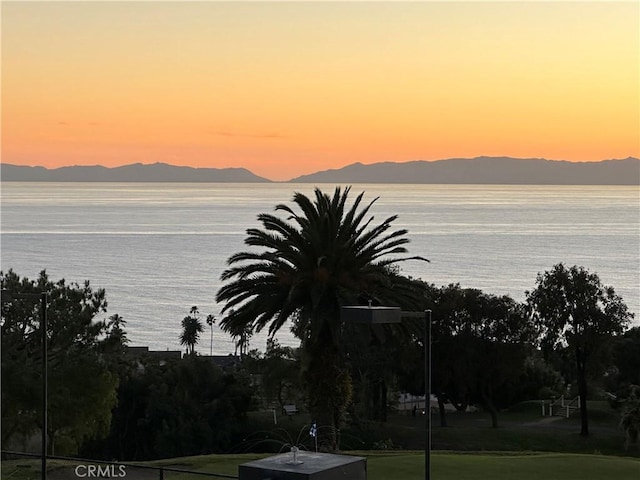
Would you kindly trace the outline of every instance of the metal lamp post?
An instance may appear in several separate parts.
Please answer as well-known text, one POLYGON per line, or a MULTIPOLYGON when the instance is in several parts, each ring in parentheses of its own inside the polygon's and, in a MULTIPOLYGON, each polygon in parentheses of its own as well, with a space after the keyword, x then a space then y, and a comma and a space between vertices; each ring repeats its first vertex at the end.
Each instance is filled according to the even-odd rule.
POLYGON ((425 327, 424 349, 425 355, 425 398, 426 420, 425 432, 426 452, 430 452, 425 455, 425 480, 430 480, 430 462, 431 440, 432 425, 431 424, 431 342, 432 310, 426 310, 425 327), (428 402, 428 410, 427 407, 427 400, 428 402))
POLYGON ((1 290, 1 303, 9 302, 14 298, 24 298, 35 297, 40 298, 41 330, 41 344, 42 359, 41 363, 42 389, 42 407, 41 420, 42 424, 41 445, 42 454, 41 455, 41 476, 42 480, 46 480, 47 450, 48 410, 48 339, 47 302, 48 298, 46 292, 36 293, 14 293, 8 290, 1 290))
POLYGON ((431 425, 430 397, 431 387, 431 334, 432 310, 427 310, 424 312, 406 312, 397 307, 363 306, 345 306, 341 308, 341 316, 342 320, 370 325, 375 324, 380 324, 401 323, 402 318, 424 318, 425 322, 424 329, 425 378, 425 480, 430 480, 431 425))

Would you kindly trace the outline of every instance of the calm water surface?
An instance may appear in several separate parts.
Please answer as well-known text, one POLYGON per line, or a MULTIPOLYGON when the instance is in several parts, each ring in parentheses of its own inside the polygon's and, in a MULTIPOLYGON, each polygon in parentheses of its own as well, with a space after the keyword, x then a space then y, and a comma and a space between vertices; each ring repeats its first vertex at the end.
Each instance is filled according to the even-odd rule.
MULTIPOLYGON (((294 190, 310 194, 314 186, 302 184, 190 184, 18 183, 4 182, 1 191, 1 270, 14 269, 19 275, 34 278, 45 268, 53 280, 90 281, 95 288, 106 288, 110 314, 117 313, 125 318, 131 345, 148 345, 153 349, 179 349, 180 322, 193 304, 198 306, 203 317, 210 313, 219 316, 220 307, 214 300, 227 257, 242 249, 246 228, 257 226, 256 216, 280 203, 289 203, 294 190)), ((354 185, 353 193, 366 191, 365 200, 380 197, 372 211, 378 221, 396 213, 399 217, 394 226, 409 229, 410 253, 430 258, 430 264, 408 262, 403 265, 403 273, 440 285, 454 283, 496 294, 508 294, 522 302, 525 290, 534 288, 537 273, 550 269, 556 262, 581 265, 598 274, 604 284, 612 285, 635 314, 640 311, 640 190, 636 187, 559 186, 389 185, 354 185)), ((233 344, 226 334, 214 328, 214 354, 233 353, 233 344)), ((298 345, 287 330, 277 335, 282 344, 298 345)), ((265 334, 254 336, 250 347, 264 349, 265 334)), ((209 330, 203 336, 198 351, 209 354, 209 330)), ((334 185, 320 185, 325 191, 333 191, 334 185)))

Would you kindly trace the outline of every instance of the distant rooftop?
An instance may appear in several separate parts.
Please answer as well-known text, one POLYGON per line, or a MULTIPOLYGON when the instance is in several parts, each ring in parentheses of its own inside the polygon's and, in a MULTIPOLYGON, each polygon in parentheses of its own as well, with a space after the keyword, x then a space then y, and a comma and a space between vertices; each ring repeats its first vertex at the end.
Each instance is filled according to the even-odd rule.
MULTIPOLYGON (((181 359, 183 355, 183 351, 179 350, 150 350, 148 346, 127 346, 125 350, 125 354, 132 357, 145 357, 160 360, 177 360, 181 359)), ((221 368, 228 368, 238 366, 241 362, 241 357, 231 354, 226 355, 197 355, 201 358, 208 359, 221 368)))

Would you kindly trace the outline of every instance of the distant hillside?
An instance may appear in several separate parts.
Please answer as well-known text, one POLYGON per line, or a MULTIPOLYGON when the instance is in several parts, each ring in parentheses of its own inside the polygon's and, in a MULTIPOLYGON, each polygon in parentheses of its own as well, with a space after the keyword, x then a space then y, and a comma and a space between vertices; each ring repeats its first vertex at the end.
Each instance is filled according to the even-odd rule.
MULTIPOLYGON (((386 162, 365 165, 361 163, 355 163, 339 169, 328 170, 298 177, 288 181, 292 183, 330 183, 335 184, 380 183, 469 184, 614 185, 640 185, 640 160, 636 158, 595 162, 574 162, 539 159, 518 159, 506 157, 479 157, 471 159, 451 159, 434 161, 386 162)), ((76 166, 53 169, 0 164, 0 180, 5 181, 17 181, 34 182, 45 181, 68 182, 229 182, 245 183, 272 182, 243 168, 193 168, 159 163, 144 165, 139 163, 113 168, 98 166, 76 166)))
POLYGON ((598 162, 574 162, 539 159, 518 159, 506 157, 479 157, 471 159, 451 159, 435 161, 415 161, 402 163, 386 162, 365 165, 361 163, 355 163, 339 169, 328 170, 295 178, 289 182, 302 183, 396 183, 459 184, 531 184, 552 185, 556 184, 577 185, 640 185, 640 160, 636 158, 629 158, 622 160, 606 160, 598 162))
POLYGON ((138 163, 119 167, 109 168, 101 166, 75 166, 52 169, 47 169, 43 167, 32 167, 12 165, 2 163, 0 167, 0 180, 5 181, 19 181, 32 182, 45 181, 68 182, 210 182, 235 182, 239 183, 270 182, 270 180, 257 176, 243 168, 227 168, 223 169, 209 168, 196 168, 171 165, 160 163, 146 165, 138 163))

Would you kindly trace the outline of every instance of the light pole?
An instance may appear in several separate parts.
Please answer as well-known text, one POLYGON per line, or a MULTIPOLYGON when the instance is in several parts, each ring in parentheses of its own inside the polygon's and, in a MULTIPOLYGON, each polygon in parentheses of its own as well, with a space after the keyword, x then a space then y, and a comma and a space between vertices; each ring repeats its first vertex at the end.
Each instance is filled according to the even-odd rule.
POLYGON ((425 475, 425 480, 430 480, 431 425, 430 397, 431 387, 431 334, 432 310, 427 310, 424 312, 409 312, 403 311, 398 307, 360 306, 345 306, 341 308, 341 320, 356 323, 362 323, 370 325, 375 324, 380 324, 401 323, 402 318, 421 318, 425 320, 424 333, 425 375, 424 379, 425 383, 425 475))
POLYGON ((2 305, 16 298, 40 297, 41 331, 41 350, 42 354, 41 369, 42 383, 41 387, 42 391, 42 404, 41 421, 42 425, 41 442, 41 476, 42 480, 46 480, 47 451, 48 409, 48 362, 47 358, 48 354, 48 339, 47 302, 48 298, 46 292, 34 293, 14 293, 8 290, 2 289, 1 294, 1 301, 2 305))
POLYGON ((430 480, 430 462, 431 440, 431 433, 432 429, 431 420, 431 342, 432 310, 426 310, 424 342, 425 364, 425 409, 426 413, 425 438, 426 445, 425 450, 425 480, 430 480))
POLYGON ((425 401, 425 480, 430 480, 430 470, 431 434, 432 429, 431 416, 431 336, 432 314, 432 310, 425 310, 425 312, 401 312, 401 316, 405 318, 424 318, 425 322, 424 329, 424 335, 423 344, 424 342, 425 369, 424 375, 425 391, 424 395, 425 401))

